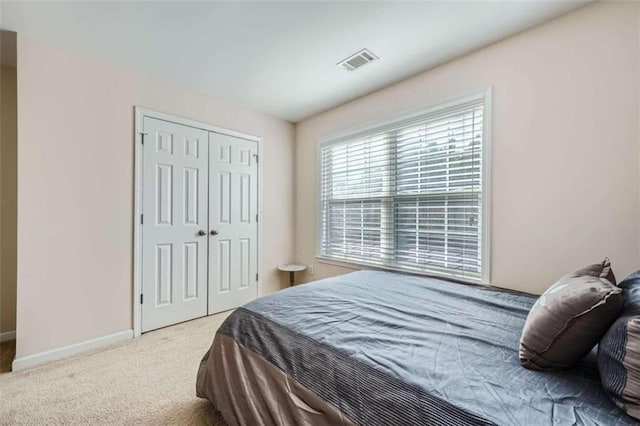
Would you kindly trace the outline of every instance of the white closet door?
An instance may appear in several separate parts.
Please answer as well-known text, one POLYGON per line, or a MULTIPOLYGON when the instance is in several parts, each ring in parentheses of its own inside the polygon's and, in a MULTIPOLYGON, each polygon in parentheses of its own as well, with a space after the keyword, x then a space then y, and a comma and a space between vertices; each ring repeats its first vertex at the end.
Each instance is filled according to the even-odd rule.
POLYGON ((208 228, 207 206, 208 162, 208 132, 198 129, 169 122, 145 117, 143 123, 145 135, 143 150, 143 175, 142 276, 143 301, 142 306, 142 332, 207 315, 207 258, 208 228))
POLYGON ((215 313, 237 307, 257 297, 257 209, 258 205, 257 166, 257 142, 210 132, 209 222, 210 226, 209 287, 209 314, 215 313))

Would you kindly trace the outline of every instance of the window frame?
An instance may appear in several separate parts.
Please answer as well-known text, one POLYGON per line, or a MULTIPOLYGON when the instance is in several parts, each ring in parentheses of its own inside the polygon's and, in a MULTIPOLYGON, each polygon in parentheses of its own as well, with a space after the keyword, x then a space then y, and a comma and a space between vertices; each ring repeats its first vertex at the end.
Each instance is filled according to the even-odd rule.
POLYGON ((389 270, 419 275, 444 278, 458 281, 491 286, 491 186, 492 178, 491 174, 492 116, 492 86, 476 91, 469 94, 429 105, 429 106, 395 115, 363 125, 344 130, 325 137, 319 138, 316 143, 316 260, 320 263, 338 266, 356 270, 363 269, 389 270), (479 100, 483 102, 482 184, 482 191, 481 204, 483 211, 480 248, 482 252, 481 261, 481 273, 480 277, 454 275, 445 271, 439 272, 437 267, 431 267, 429 271, 415 268, 384 265, 378 263, 346 259, 342 260, 334 257, 322 255, 322 237, 323 233, 322 220, 323 211, 322 192, 322 151, 325 147, 342 143, 365 136, 375 132, 382 132, 387 128, 400 122, 409 120, 467 103, 479 100))

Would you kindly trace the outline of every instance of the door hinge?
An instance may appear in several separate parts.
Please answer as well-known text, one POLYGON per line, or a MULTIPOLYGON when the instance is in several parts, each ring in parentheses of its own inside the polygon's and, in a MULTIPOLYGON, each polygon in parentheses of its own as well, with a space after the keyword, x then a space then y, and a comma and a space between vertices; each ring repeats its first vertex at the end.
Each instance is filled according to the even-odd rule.
POLYGON ((148 133, 140 132, 141 138, 141 144, 144 145, 144 139, 147 134, 148 133))
POLYGON ((255 219, 257 223, 258 221, 258 214, 256 214, 255 219))
POLYGON ((141 292, 140 297, 140 304, 143 304, 143 295, 141 292))
POLYGON ((141 214, 140 217, 140 223, 142 226, 143 222, 143 214, 141 214))
POLYGON ((259 277, 258 273, 256 273, 256 281, 258 281, 258 277, 259 277))
POLYGON ((256 160, 256 163, 258 163, 259 158, 258 154, 253 154, 256 160))

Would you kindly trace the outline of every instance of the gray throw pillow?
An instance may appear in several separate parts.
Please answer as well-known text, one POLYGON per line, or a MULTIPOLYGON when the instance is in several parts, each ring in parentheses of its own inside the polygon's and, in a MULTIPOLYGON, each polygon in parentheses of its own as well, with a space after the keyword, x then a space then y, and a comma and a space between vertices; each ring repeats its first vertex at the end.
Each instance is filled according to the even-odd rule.
POLYGON ((616 281, 609 260, 605 259, 602 263, 588 266, 566 275, 559 280, 541 295, 530 311, 524 326, 520 342, 519 355, 521 364, 528 369, 539 370, 552 370, 570 367, 583 358, 598 342, 618 315, 622 307, 622 290, 615 286, 616 281))
POLYGON ((598 365, 602 384, 605 391, 614 403, 634 418, 640 419, 640 270, 629 276, 619 284, 623 292, 624 306, 620 317, 614 322, 600 342, 598 350, 598 365))

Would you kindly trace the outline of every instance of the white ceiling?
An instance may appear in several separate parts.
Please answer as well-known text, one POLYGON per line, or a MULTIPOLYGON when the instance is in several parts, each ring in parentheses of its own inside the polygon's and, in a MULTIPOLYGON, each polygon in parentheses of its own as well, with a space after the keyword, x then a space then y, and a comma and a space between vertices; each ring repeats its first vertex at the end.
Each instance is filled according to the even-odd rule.
POLYGON ((2 29, 15 31, 131 68, 197 92, 236 103, 273 116, 295 122, 390 84, 560 15, 583 5, 585 1, 357 2, 90 2, 10 2, 2 0, 2 29), (336 66, 337 62, 366 46, 381 59, 354 72, 348 72, 336 66))

